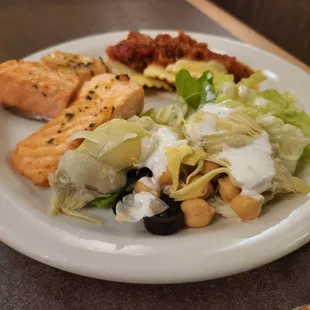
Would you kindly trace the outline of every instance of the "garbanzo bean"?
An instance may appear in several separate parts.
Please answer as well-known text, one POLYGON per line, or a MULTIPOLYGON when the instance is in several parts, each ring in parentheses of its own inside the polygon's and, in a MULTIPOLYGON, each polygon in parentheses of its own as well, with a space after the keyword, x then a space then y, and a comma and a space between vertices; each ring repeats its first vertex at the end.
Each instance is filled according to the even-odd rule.
POLYGON ((169 171, 165 171, 160 177, 159 182, 161 186, 170 185, 172 184, 172 177, 170 172, 169 171))
POLYGON ((207 226, 211 221, 213 217, 215 212, 213 208, 203 199, 198 198, 196 199, 192 199, 184 201, 181 204, 181 208, 184 214, 184 216, 185 224, 189 227, 195 228, 207 226))
MULTIPOLYGON (((200 197, 204 199, 205 199, 214 195, 214 190, 212 185, 211 182, 208 182, 208 183, 202 196, 200 197)), ((203 176, 200 174, 196 174, 198 175, 193 176, 190 180, 189 184, 193 183, 194 182, 203 176)))
POLYGON ((134 192, 137 193, 144 192, 148 192, 152 194, 157 197, 160 197, 160 191, 158 190, 153 189, 141 181, 139 181, 135 184, 134 188, 134 192))
POLYGON ((210 161, 205 160, 201 171, 202 174, 205 174, 213 170, 222 167, 218 164, 210 161))
POLYGON ((257 200, 251 197, 247 196, 237 195, 231 202, 231 206, 233 210, 237 213, 240 218, 245 221, 250 221, 256 219, 259 215, 261 213, 263 200, 257 200))
POLYGON ((218 179, 219 187, 219 192, 221 197, 224 201, 229 202, 241 192, 241 189, 233 185, 228 175, 226 177, 218 179))

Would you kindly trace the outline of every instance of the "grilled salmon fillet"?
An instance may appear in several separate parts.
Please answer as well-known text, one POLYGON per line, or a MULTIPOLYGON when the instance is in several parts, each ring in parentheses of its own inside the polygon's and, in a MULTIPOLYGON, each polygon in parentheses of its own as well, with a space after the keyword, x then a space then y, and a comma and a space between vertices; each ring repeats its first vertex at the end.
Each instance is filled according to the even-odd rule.
POLYGON ((0 103, 18 113, 32 118, 43 119, 49 119, 59 115, 60 112, 67 107, 75 95, 80 85, 80 81, 77 75, 73 74, 66 74, 52 69, 46 65, 35 62, 31 62, 12 60, 0 64, 0 103))
POLYGON ((68 74, 72 73, 77 75, 79 78, 81 83, 92 78, 93 76, 107 72, 107 68, 104 64, 101 58, 99 58, 70 53, 66 53, 59 51, 54 51, 46 56, 42 57, 40 63, 44 64, 55 70, 59 70, 63 72, 68 74))
POLYGON ((99 74, 105 73, 107 70, 101 59, 82 55, 56 51, 43 57, 40 62, 30 62, 13 60, 0 64, 0 102, 14 112, 32 118, 47 120, 56 117, 64 109, 68 106, 75 97, 77 91, 84 82, 99 74))
POLYGON ((144 93, 143 88, 130 81, 127 76, 116 76, 112 74, 103 74, 95 77, 84 86, 80 94, 80 98, 71 106, 63 111, 59 116, 49 122, 38 131, 23 141, 17 144, 16 150, 11 153, 11 159, 14 166, 19 172, 31 180, 35 185, 42 186, 48 186, 48 177, 49 173, 55 172, 61 157, 67 150, 76 148, 81 142, 80 140, 70 141, 72 134, 80 130, 92 130, 103 123, 113 118, 127 118, 142 111, 144 102, 144 93))

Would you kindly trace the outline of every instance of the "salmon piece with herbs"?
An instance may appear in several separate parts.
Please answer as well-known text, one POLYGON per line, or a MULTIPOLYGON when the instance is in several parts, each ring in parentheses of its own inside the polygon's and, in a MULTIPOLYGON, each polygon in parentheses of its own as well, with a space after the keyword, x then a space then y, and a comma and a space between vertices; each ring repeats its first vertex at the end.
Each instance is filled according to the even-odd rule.
POLYGON ((27 117, 44 120, 48 120, 57 116, 73 101, 78 90, 84 82, 99 74, 105 73, 107 70, 102 60, 98 58, 56 51, 44 57, 38 62, 30 62, 13 60, 0 64, 0 103, 14 112, 27 117))
POLYGON ((59 51, 55 51, 41 58, 40 63, 44 64, 55 70, 59 70, 63 72, 68 74, 72 73, 77 75, 79 78, 81 83, 92 78, 93 76, 107 72, 107 69, 101 57, 98 58, 76 54, 70 53, 66 53, 59 51))
POLYGON ((90 81, 86 83, 79 93, 79 97, 73 105, 61 112, 59 116, 49 122, 38 131, 23 141, 17 144, 15 151, 11 153, 11 159, 15 169, 31 180, 35 185, 42 186, 48 186, 48 175, 56 171, 61 156, 68 150, 78 147, 81 142, 80 140, 70 141, 72 134, 80 130, 93 130, 100 125, 113 118, 122 118, 126 119, 142 111, 144 103, 144 92, 142 87, 129 80, 127 76, 116 76, 112 74, 103 74, 95 77, 90 81))
POLYGON ((66 74, 52 69, 46 65, 35 62, 31 62, 12 60, 0 64, 0 103, 14 112, 30 118, 41 119, 48 119, 53 118, 60 114, 71 102, 80 86, 80 80, 76 74, 66 74))

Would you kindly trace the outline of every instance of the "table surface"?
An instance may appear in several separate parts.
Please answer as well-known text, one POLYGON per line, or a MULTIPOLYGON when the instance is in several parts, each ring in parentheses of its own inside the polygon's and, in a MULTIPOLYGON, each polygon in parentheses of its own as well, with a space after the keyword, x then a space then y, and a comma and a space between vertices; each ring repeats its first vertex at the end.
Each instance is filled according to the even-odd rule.
MULTIPOLYGON (((0 243, 0 293, 0 309, 60 309, 222 309, 290 309, 310 302, 310 244, 279 260, 263 267, 242 274, 215 280, 197 283, 173 285, 147 285, 125 284, 96 280, 64 272, 42 264, 24 256, 0 243)), ((233 36, 183 0, 88 0, 46 1, 38 0, 1 0, 0 5, 0 61, 22 57, 38 50, 63 41, 91 34, 119 30, 146 28, 152 29, 181 29, 204 32, 229 37, 233 36)))

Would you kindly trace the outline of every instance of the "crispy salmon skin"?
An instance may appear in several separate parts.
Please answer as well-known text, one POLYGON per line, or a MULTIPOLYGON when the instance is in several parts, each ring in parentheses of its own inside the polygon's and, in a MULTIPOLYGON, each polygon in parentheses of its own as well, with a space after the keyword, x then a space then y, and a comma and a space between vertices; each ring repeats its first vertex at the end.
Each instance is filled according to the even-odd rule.
POLYGON ((67 107, 75 95, 80 85, 79 78, 74 74, 66 74, 56 71, 45 65, 34 62, 19 61, 13 60, 0 64, 0 103, 14 111, 31 118, 46 119, 52 118, 58 115, 61 111, 67 107))
POLYGON ((49 122, 38 131, 23 141, 17 144, 15 151, 11 153, 11 159, 15 169, 31 180, 35 185, 42 186, 48 186, 48 175, 57 169, 60 158, 67 150, 76 148, 80 143, 80 141, 69 141, 72 134, 80 130, 92 130, 107 121, 113 118, 128 118, 135 114, 139 114, 142 111, 144 102, 144 93, 143 89, 131 81, 125 76, 121 77, 110 74, 103 74, 95 77, 85 85, 79 99, 70 107, 66 109, 57 117, 49 122))

